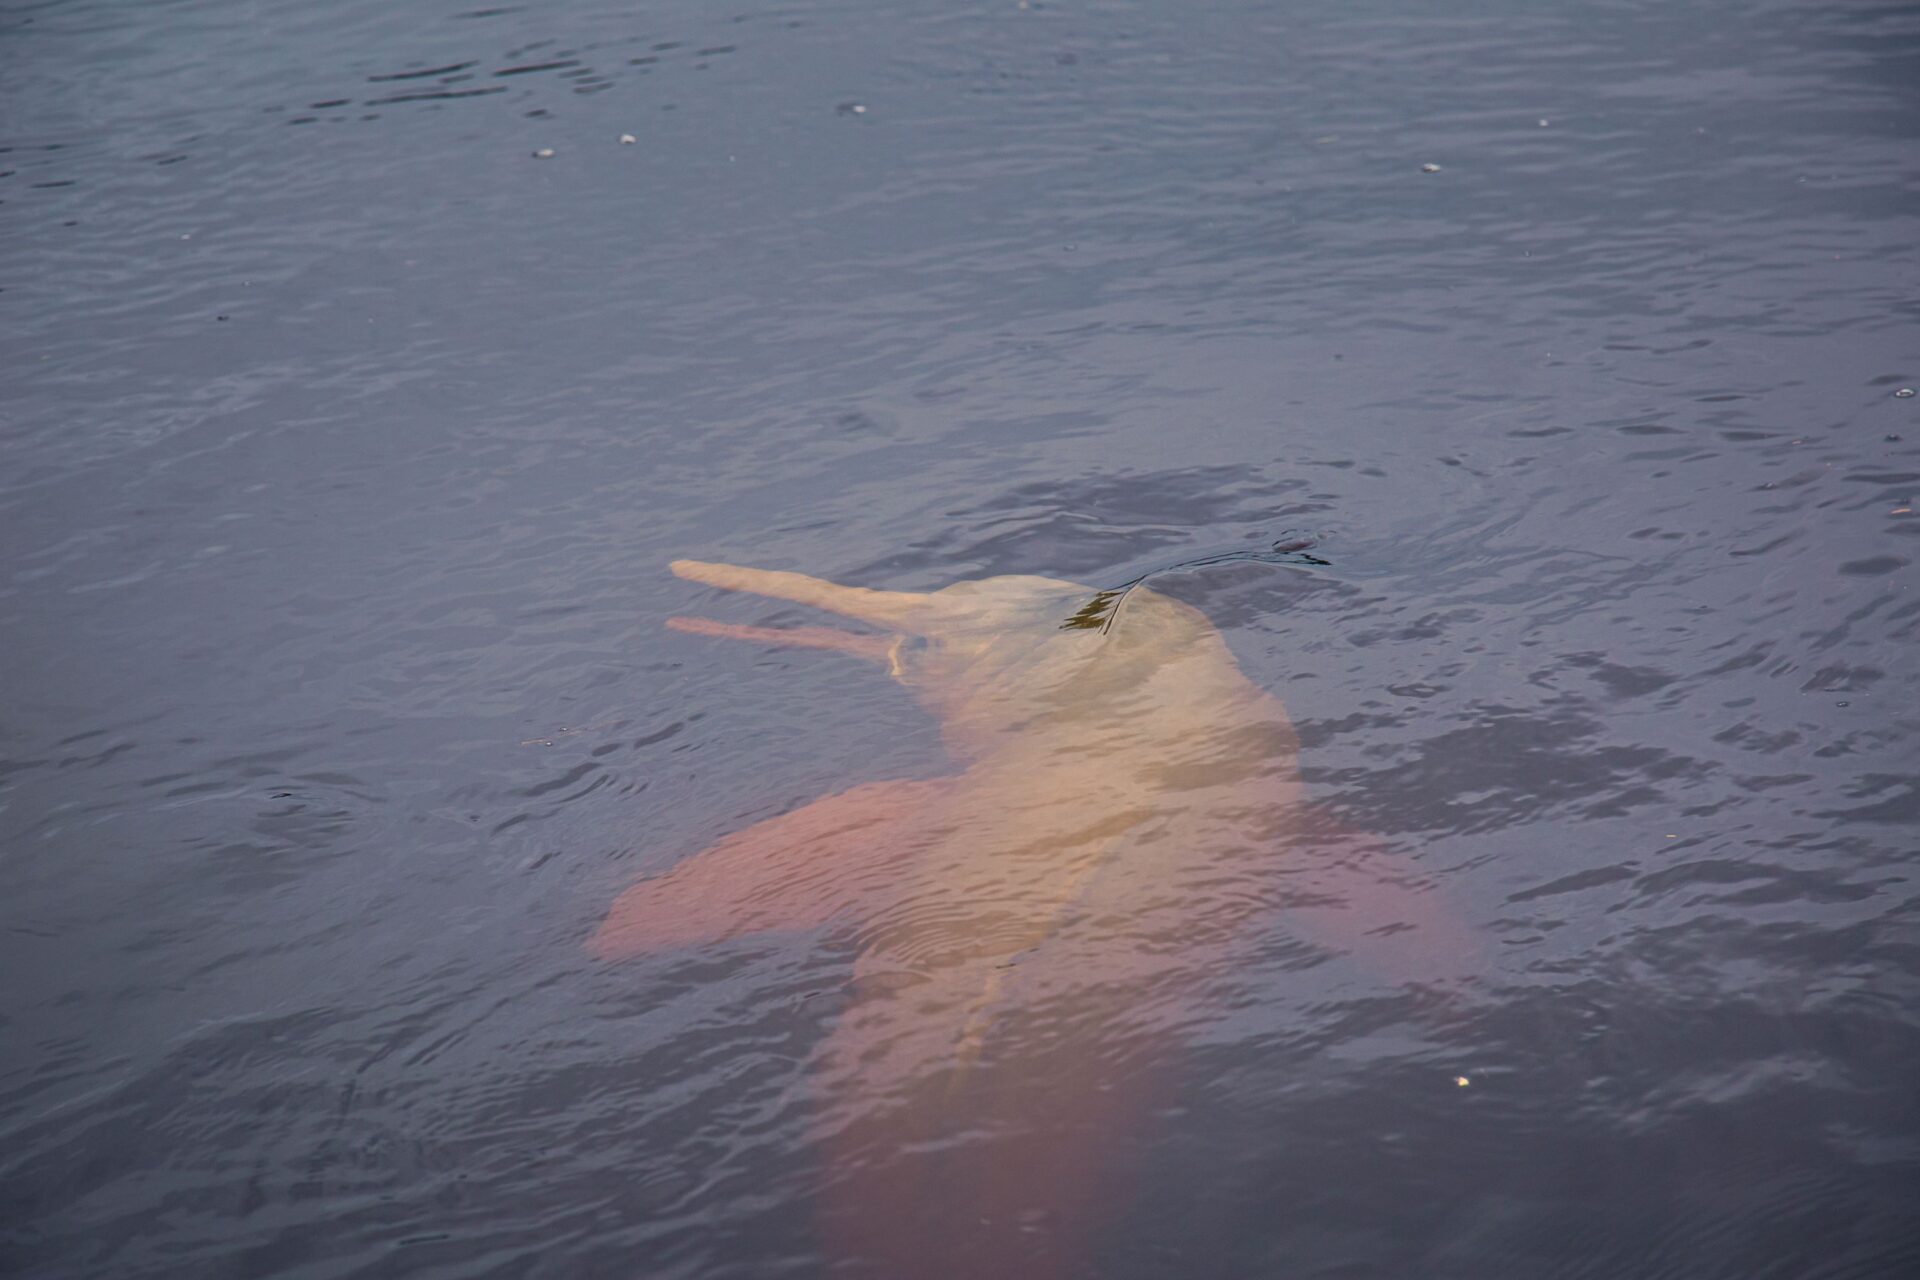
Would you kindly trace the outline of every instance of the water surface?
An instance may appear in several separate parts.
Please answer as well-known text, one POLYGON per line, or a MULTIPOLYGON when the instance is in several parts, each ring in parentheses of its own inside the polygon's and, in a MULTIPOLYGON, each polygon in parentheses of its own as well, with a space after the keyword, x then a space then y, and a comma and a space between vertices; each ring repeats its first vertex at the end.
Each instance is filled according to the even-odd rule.
MULTIPOLYGON (((1919 162, 1920 14, 1867 0, 1328 5, 804 0, 783 6, 54 0, 0 10, 0 322, 7 336, 0 511, 7 654, 0 779, 0 1266, 20 1276, 860 1276, 818 1237, 810 1202, 827 1170, 808 1136, 808 1061, 844 1004, 846 954, 804 944, 705 948, 635 967, 598 964, 581 947, 619 891, 742 826, 856 782, 946 769, 935 728, 898 687, 830 655, 722 647, 661 622, 715 603, 663 569, 684 555, 911 591, 1008 572, 1114 585, 1158 567, 1309 533, 1325 566, 1232 562, 1155 577, 1221 628, 1246 674, 1287 703, 1314 801, 1412 866, 1484 942, 1484 970, 1452 985, 1386 981, 1272 922, 1216 1009, 1189 1011, 1174 1096, 1138 1126, 1135 1182, 1085 1263, 1090 1275, 1877 1277, 1920 1266, 1920 1059, 1913 499, 1920 495, 1919 162)), ((785 626, 803 610, 733 604, 736 621, 785 626)))

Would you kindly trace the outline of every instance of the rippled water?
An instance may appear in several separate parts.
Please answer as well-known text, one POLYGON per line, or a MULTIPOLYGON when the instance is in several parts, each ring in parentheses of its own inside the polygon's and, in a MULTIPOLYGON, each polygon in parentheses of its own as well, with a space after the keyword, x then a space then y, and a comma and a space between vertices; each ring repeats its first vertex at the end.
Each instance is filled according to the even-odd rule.
MULTIPOLYGON (((1011 573, 1113 586, 1166 565, 1313 538, 1316 563, 1232 559, 1154 576, 1219 626, 1245 675, 1286 702, 1312 802, 1386 851, 1473 933, 1485 957, 1469 975, 1382 974, 1270 917, 1209 1001, 1156 1010, 1169 1089, 1103 1140, 1123 1166, 1068 1274, 1110 1277, 1887 1277, 1920 1267, 1920 954, 1913 566, 1919 481, 1920 13, 1866 0, 1540 4, 804 1, 781 6, 52 0, 0 9, 0 321, 7 335, 0 516, 7 657, 0 765, 0 1270, 23 1276, 865 1276, 875 1271, 819 1227, 818 1190, 852 1174, 816 1142, 811 1063, 849 1002, 849 950, 807 936, 731 942, 609 965, 582 947, 620 891, 746 825, 863 781, 948 772, 936 726, 898 686, 848 659, 666 631, 675 612, 774 626, 818 621, 800 607, 724 599, 666 574, 675 556, 794 569, 896 591, 1011 573)), ((1056 1238, 1065 1210, 1043 1203, 980 1232, 1056 1238)), ((930 1196, 900 1230, 958 1213, 930 1196)), ((903 1173, 942 1156, 888 1152, 903 1173)))

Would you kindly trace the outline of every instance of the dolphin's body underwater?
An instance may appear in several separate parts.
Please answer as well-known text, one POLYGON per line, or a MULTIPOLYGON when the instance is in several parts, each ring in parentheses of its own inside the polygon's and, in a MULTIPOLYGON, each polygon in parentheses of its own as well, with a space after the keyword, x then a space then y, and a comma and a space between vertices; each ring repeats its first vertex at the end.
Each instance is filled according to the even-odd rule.
POLYGON ((960 771, 941 778, 869 782, 744 829, 621 894, 589 946, 608 959, 773 930, 827 929, 857 945, 852 1000, 818 1052, 819 1132, 832 1154, 824 1224, 838 1266, 853 1275, 1048 1278, 1082 1272, 1094 1218, 1125 1189, 1117 1182, 1181 1031, 1203 1022, 1227 944, 1255 917, 1301 922, 1309 939, 1348 948, 1371 940, 1459 955, 1465 938, 1417 891, 1308 823, 1296 769, 1296 735, 1279 701, 1243 676, 1221 636, 1200 611, 1140 585, 1120 597, 1067 581, 1018 575, 963 582, 932 593, 871 592, 796 574, 682 560, 671 571, 695 582, 814 606, 876 625, 886 634, 750 627, 684 617, 669 621, 678 630, 758 642, 837 649, 883 664, 940 720, 944 746, 960 771), (1275 915, 1302 891, 1321 908, 1275 915))

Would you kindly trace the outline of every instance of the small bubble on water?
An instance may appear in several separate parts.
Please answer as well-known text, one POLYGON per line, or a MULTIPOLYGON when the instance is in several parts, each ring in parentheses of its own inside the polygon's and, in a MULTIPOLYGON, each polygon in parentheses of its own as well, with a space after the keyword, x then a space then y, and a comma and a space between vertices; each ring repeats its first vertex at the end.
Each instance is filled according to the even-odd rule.
POLYGON ((619 136, 619 143, 623 145, 632 145, 637 143, 637 137, 629 133, 624 133, 619 136))
POLYGON ((1916 393, 1914 388, 1908 387, 1903 387, 1894 392, 1895 398, 1910 398, 1914 397, 1916 393))
POLYGON ((534 158, 546 159, 553 158, 557 152, 552 148, 540 148, 532 153, 534 158))
POLYGON ((1439 164, 1429 162, 1421 165, 1422 172, 1430 174, 1440 172, 1442 168, 1439 164))

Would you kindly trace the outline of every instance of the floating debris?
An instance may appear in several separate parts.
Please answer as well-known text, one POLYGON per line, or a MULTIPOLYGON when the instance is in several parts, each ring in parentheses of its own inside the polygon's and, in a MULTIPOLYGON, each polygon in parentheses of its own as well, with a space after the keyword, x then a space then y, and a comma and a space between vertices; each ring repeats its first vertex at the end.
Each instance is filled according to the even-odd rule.
POLYGON ((557 738, 568 735, 615 727, 616 721, 604 721, 599 723, 585 726, 562 726, 550 735, 522 740, 519 745, 536 745, 553 746, 557 738))
POLYGON ((1895 398, 1910 398, 1914 397, 1916 393, 1914 388, 1908 387, 1903 387, 1894 392, 1895 398))
POLYGON ((1468 1076, 1462 1075, 1456 1075, 1454 1078, 1455 1087, 1464 1088, 1469 1086, 1471 1082, 1468 1076))
POLYGON ((619 136, 620 145, 632 145, 637 143, 637 137, 629 133, 624 133, 619 136))
POLYGON ((838 105, 836 109, 839 115, 865 115, 869 109, 865 104, 857 102, 846 102, 838 105))
POLYGON ((1443 167, 1436 163, 1423 163, 1421 167, 1422 172, 1431 174, 1440 172, 1443 167))
POLYGON ((553 158, 557 152, 551 147, 538 149, 532 153, 534 158, 545 159, 553 158))
POLYGON ((1308 553, 1308 549, 1319 545, 1319 535, 1290 529, 1265 552, 1234 550, 1199 556, 1150 570, 1115 587, 1098 591, 1087 605, 1060 625, 1062 629, 1096 629, 1104 632, 1111 628, 1120 606, 1132 589, 1156 574, 1232 562, 1255 562, 1268 564, 1325 567, 1330 561, 1308 553))

